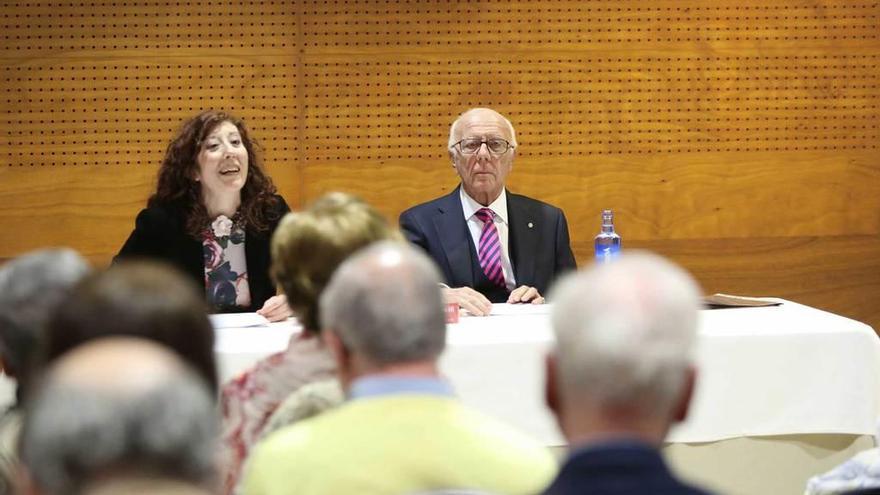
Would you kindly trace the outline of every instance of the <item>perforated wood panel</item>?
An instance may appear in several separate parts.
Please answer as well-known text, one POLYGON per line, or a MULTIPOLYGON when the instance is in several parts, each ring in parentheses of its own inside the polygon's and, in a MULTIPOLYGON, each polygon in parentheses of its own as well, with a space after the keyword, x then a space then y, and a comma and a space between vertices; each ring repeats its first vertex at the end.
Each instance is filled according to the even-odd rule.
POLYGON ((614 208, 626 247, 647 246, 677 259, 696 272, 706 290, 780 295, 880 324, 880 174, 878 86, 880 75, 880 3, 868 1, 820 0, 672 1, 371 1, 343 1, 202 3, 193 1, 7 2, 1 16, 4 149, 0 178, 0 257, 9 257, 42 244, 71 244, 103 264, 118 248, 149 193, 165 146, 181 120, 207 107, 225 108, 244 117, 265 149, 265 162, 289 203, 297 207, 329 190, 340 189, 362 195, 394 219, 403 208, 447 192, 457 183, 445 149, 448 126, 457 114, 471 106, 491 106, 508 115, 517 127, 520 146, 509 187, 565 208, 578 260, 586 264, 601 208, 614 208))

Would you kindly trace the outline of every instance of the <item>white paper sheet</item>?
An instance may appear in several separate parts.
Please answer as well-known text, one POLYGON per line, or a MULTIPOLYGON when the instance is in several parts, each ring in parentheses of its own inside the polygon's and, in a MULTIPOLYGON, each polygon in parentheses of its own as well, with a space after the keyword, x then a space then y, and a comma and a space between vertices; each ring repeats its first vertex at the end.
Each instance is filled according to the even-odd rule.
POLYGON ((253 327, 268 326, 269 322, 266 318, 256 313, 251 312, 249 313, 236 313, 216 314, 208 315, 212 325, 215 329, 222 328, 234 328, 253 327))
MULTIPOLYGON (((492 305, 492 310, 489 316, 524 315, 549 314, 552 306, 547 304, 518 304, 496 303, 492 305)), ((464 310, 461 316, 472 316, 464 310)))

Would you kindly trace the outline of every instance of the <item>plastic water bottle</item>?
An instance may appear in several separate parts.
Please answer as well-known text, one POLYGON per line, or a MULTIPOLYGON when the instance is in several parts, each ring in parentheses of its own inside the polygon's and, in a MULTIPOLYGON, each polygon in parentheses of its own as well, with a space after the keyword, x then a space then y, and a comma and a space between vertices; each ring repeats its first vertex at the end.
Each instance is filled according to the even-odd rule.
POLYGON ((601 231, 595 238, 594 244, 595 248, 595 257, 597 263, 607 263, 615 259, 620 255, 621 245, 621 238, 614 230, 612 210, 607 209, 602 211, 602 220, 601 231))

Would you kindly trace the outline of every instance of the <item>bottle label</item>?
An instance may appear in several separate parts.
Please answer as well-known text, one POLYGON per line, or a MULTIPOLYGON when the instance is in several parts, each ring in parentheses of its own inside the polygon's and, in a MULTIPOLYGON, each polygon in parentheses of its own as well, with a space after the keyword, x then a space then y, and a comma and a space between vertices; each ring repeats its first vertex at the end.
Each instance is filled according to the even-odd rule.
POLYGON ((620 244, 614 245, 596 246, 595 253, 596 263, 607 263, 614 260, 618 258, 620 254, 620 244))

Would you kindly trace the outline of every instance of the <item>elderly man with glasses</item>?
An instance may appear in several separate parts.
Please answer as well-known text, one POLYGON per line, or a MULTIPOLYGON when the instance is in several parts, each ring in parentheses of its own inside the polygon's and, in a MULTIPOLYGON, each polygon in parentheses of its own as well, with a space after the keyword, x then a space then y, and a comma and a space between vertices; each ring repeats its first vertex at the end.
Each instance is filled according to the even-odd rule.
POLYGON ((473 315, 488 315, 493 302, 542 304, 549 285, 562 273, 577 267, 570 247, 568 229, 564 214, 559 208, 506 190, 505 181, 512 167, 517 145, 514 128, 508 119, 490 108, 475 108, 462 113, 451 126, 448 148, 453 166, 461 180, 461 185, 447 195, 409 209, 400 215, 400 226, 408 240, 424 249, 438 265, 448 286, 444 291, 445 301, 458 304, 473 315))

